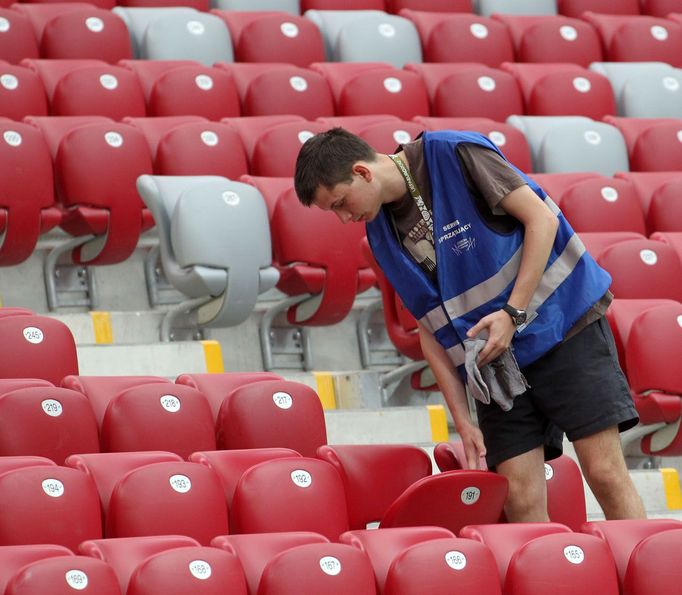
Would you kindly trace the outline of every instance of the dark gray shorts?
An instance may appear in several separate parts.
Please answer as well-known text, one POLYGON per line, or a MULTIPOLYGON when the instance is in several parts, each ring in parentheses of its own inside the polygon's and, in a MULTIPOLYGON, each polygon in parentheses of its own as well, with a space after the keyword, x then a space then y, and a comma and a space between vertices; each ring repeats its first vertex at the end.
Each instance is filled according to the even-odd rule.
POLYGON ((562 454, 563 433, 571 441, 586 437, 616 425, 621 432, 636 425, 639 420, 626 380, 618 362, 613 336, 606 320, 602 317, 522 370, 530 386, 526 392, 516 398, 512 409, 504 413, 496 403, 485 405, 477 401, 478 421, 483 433, 487 451, 487 464, 491 469, 501 462, 544 444, 546 461, 562 454))

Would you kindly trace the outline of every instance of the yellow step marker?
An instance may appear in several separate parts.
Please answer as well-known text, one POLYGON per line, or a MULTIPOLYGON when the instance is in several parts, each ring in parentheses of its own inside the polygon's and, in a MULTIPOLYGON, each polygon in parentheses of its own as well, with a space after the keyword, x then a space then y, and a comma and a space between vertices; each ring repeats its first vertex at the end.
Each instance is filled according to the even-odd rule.
POLYGON ((96 344, 113 344, 113 332, 110 312, 98 311, 91 311, 90 314, 92 322, 95 341, 96 344))
POLYGON ((203 346, 206 364, 206 371, 209 373, 224 373, 224 366, 220 344, 218 341, 212 340, 204 340, 200 342, 203 346))
POLYGON ((334 383, 332 374, 325 372, 313 372, 313 376, 315 377, 317 386, 317 392, 324 410, 336 409, 336 400, 334 383))
POLYGON ((668 509, 677 510, 682 509, 682 489, 681 491, 679 476, 677 470, 673 468, 661 468, 660 471, 661 471, 668 509))
POLYGON ((427 405, 427 409, 429 414, 433 442, 445 442, 449 440, 449 435, 447 423, 447 418, 445 410, 442 405, 427 405))

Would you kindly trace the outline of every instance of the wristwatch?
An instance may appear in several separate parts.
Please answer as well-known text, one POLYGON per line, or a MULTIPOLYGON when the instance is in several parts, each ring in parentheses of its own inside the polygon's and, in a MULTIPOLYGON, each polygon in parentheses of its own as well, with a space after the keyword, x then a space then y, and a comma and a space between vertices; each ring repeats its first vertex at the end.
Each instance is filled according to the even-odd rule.
POLYGON ((526 322, 527 318, 527 312, 524 310, 517 309, 512 306, 508 304, 505 304, 502 309, 509 315, 514 323, 517 327, 522 325, 526 322))

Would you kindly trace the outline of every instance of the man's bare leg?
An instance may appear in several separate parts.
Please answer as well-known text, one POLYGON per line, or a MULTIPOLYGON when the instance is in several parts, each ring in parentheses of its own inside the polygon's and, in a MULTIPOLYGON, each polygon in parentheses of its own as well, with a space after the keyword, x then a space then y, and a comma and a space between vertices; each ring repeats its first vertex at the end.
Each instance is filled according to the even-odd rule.
POLYGON ((509 482, 509 494, 505 506, 505 514, 509 522, 539 522, 548 521, 547 507, 546 484, 544 466, 544 447, 540 446, 532 450, 502 462, 496 466, 496 471, 507 478, 509 482))
POLYGON ((583 473, 587 482, 598 501, 607 519, 631 519, 646 518, 646 513, 641 499, 635 488, 625 463, 617 427, 614 426, 588 437, 577 440, 573 443, 583 473))

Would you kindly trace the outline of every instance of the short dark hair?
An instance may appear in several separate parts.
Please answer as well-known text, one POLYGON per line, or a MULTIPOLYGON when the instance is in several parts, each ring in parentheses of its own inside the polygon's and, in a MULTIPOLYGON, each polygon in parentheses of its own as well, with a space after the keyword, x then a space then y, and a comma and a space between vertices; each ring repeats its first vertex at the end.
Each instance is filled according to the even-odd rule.
POLYGON ((340 183, 349 183, 352 179, 352 167, 358 161, 362 160, 370 162, 375 161, 377 157, 377 153, 372 147, 359 137, 340 127, 337 127, 315 135, 304 143, 298 155, 295 170, 294 184, 296 192, 301 203, 306 206, 310 206, 313 202, 316 192, 320 186, 330 189, 340 183))

